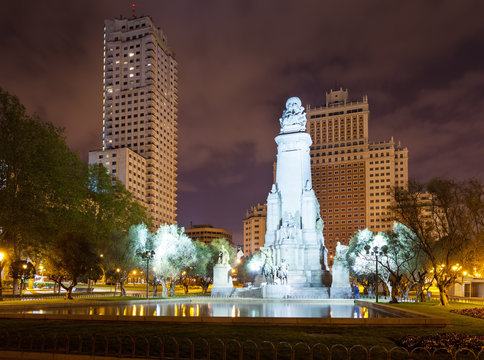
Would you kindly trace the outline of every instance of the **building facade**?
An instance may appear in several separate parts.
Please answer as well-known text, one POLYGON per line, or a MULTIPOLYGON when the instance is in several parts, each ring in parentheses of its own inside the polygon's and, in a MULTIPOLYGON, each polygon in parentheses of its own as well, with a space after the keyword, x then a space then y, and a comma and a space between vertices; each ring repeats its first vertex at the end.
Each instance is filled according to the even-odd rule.
POLYGON ((262 246, 264 246, 264 239, 266 231, 267 204, 258 204, 252 207, 246 212, 246 216, 243 220, 243 248, 244 256, 247 257, 255 253, 259 253, 262 246))
POLYGON ((368 228, 375 232, 390 230, 393 224, 389 218, 388 208, 391 202, 390 187, 395 186, 406 186, 408 181, 408 150, 392 140, 384 142, 370 142, 368 126, 370 112, 367 96, 357 101, 349 101, 348 90, 338 89, 326 93, 326 104, 316 108, 307 107, 307 130, 312 140, 310 151, 313 186, 321 208, 321 216, 324 222, 324 236, 330 259, 334 254, 337 242, 347 244, 357 230, 368 228))
POLYGON ((232 232, 220 228, 216 228, 211 225, 207 224, 202 224, 198 225, 191 225, 191 227, 185 230, 185 234, 193 240, 195 241, 199 241, 203 242, 208 245, 212 241, 216 239, 224 238, 230 243, 232 243, 232 232))
POLYGON ((177 64, 173 50, 168 46, 165 34, 154 25, 150 17, 135 17, 128 19, 112 19, 105 21, 104 32, 103 95, 103 129, 102 150, 89 152, 89 163, 103 163, 110 172, 126 185, 127 189, 133 193, 135 197, 145 205, 156 227, 164 223, 176 223, 177 159, 177 64))

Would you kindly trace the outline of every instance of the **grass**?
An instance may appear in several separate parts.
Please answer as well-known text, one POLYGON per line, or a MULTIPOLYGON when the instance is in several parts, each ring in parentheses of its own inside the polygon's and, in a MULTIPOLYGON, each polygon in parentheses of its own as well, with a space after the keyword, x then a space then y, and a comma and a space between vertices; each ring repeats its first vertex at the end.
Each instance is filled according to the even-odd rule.
MULTIPOLYGON (((349 346, 359 344, 367 346, 382 345, 390 348, 396 345, 394 339, 407 335, 425 336, 443 332, 459 333, 473 335, 482 335, 484 331, 484 320, 457 314, 449 312, 453 309, 470 308, 480 306, 473 304, 452 303, 447 307, 440 307, 436 301, 429 303, 411 303, 397 304, 392 306, 448 318, 452 321, 446 328, 335 328, 293 327, 238 326, 224 325, 174 324, 161 324, 112 322, 66 321, 18 320, 0 320, 0 332, 4 331, 16 333, 37 335, 51 333, 91 336, 93 334, 100 334, 112 336, 126 335, 137 336, 141 334, 145 336, 168 336, 197 338, 201 337, 246 340, 250 339, 258 341, 268 340, 276 343, 282 341, 296 343, 301 341, 311 344, 320 342, 327 345, 340 344, 349 346)), ((103 301, 120 301, 119 297, 114 298, 102 298, 103 301)))

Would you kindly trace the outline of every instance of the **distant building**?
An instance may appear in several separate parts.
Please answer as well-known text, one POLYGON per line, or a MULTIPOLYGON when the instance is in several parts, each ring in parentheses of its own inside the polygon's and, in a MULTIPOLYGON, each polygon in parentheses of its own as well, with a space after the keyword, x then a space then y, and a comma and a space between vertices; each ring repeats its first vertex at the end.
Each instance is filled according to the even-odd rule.
POLYGON ((484 298, 484 280, 481 276, 481 274, 473 274, 475 275, 463 276, 460 282, 456 282, 449 291, 449 295, 452 296, 467 297, 467 298, 471 297, 484 298))
POLYGON ((219 239, 222 238, 226 239, 230 243, 232 243, 232 232, 220 228, 216 228, 211 225, 207 224, 201 224, 199 225, 193 225, 189 228, 185 229, 185 234, 193 240, 197 240, 208 244, 215 239, 219 239))
POLYGON ((246 212, 246 216, 243 222, 243 238, 244 256, 249 256, 255 253, 260 253, 260 247, 264 246, 264 239, 266 231, 266 226, 267 204, 258 204, 255 206, 251 207, 251 209, 246 212))
POLYGON ((89 155, 89 163, 101 163, 126 186, 147 209, 156 227, 164 223, 174 224, 176 219, 177 159, 177 63, 172 49, 168 46, 166 36, 152 21, 148 16, 105 20, 104 29, 103 86, 103 125, 102 150, 92 151, 89 155))
POLYGON ((334 254, 337 242, 347 244, 357 230, 368 228, 374 232, 390 230, 392 226, 388 211, 392 199, 389 191, 392 186, 408 186, 408 150, 393 140, 382 142, 369 142, 368 124, 370 111, 367 96, 358 101, 349 101, 348 91, 341 89, 327 92, 325 105, 315 108, 307 107, 307 131, 310 135, 313 143, 310 150, 313 186, 321 208, 321 216, 324 221, 324 239, 331 258, 334 254))

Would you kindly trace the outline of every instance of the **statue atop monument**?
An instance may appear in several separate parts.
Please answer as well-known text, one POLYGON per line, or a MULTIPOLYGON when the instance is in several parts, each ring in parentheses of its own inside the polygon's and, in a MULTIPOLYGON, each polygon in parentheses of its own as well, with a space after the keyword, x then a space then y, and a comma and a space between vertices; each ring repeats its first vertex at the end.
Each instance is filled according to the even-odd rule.
POLYGON ((218 264, 227 265, 229 264, 229 252, 225 248, 223 244, 219 253, 218 262, 217 262, 218 264))
POLYGON ((304 132, 306 129, 306 115, 300 99, 297 97, 292 97, 287 100, 286 105, 286 110, 284 110, 281 118, 280 119, 281 129, 280 134, 298 132, 304 132))
POLYGON ((334 259, 334 263, 342 264, 346 266, 348 266, 347 259, 347 255, 349 248, 349 246, 343 245, 338 241, 336 246, 334 259))

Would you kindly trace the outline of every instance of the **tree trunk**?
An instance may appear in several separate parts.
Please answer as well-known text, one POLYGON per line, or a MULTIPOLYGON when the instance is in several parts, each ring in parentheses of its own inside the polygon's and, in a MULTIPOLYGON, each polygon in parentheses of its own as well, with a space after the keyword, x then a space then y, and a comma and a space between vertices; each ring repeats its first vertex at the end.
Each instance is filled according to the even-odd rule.
POLYGON ((73 291, 74 286, 70 285, 72 286, 69 286, 66 290, 66 295, 65 300, 73 300, 72 293, 72 289, 73 291))
POLYGON ((21 279, 19 289, 19 294, 21 298, 23 296, 23 292, 25 284, 25 282, 26 281, 22 280, 21 279))
POLYGON ((209 285, 211 284, 207 283, 205 284, 203 284, 202 287, 202 294, 205 294, 203 295, 207 294, 209 285))
POLYGON ((189 292, 189 285, 187 284, 183 284, 184 289, 184 293, 186 296, 189 292))
POLYGON ((440 305, 443 306, 448 306, 449 304, 449 300, 446 287, 440 284, 438 284, 439 293, 440 299, 440 305))
POLYGON ((398 303, 398 287, 396 286, 392 286, 391 288, 390 286, 391 294, 391 298, 390 303, 398 303))
POLYGON ((162 280, 161 282, 162 286, 162 297, 168 297, 168 289, 166 281, 162 280))
POLYGON ((175 289, 176 285, 175 282, 171 282, 173 283, 170 283, 170 295, 171 297, 175 297, 175 289))
POLYGON ((14 278, 13 281, 13 295, 18 295, 19 293, 19 279, 14 278))
POLYGON ((124 284, 124 280, 119 282, 120 286, 120 296, 122 297, 126 296, 126 290, 124 284))
POLYGON ((158 283, 155 279, 153 282, 153 297, 156 297, 157 295, 157 289, 158 283))

